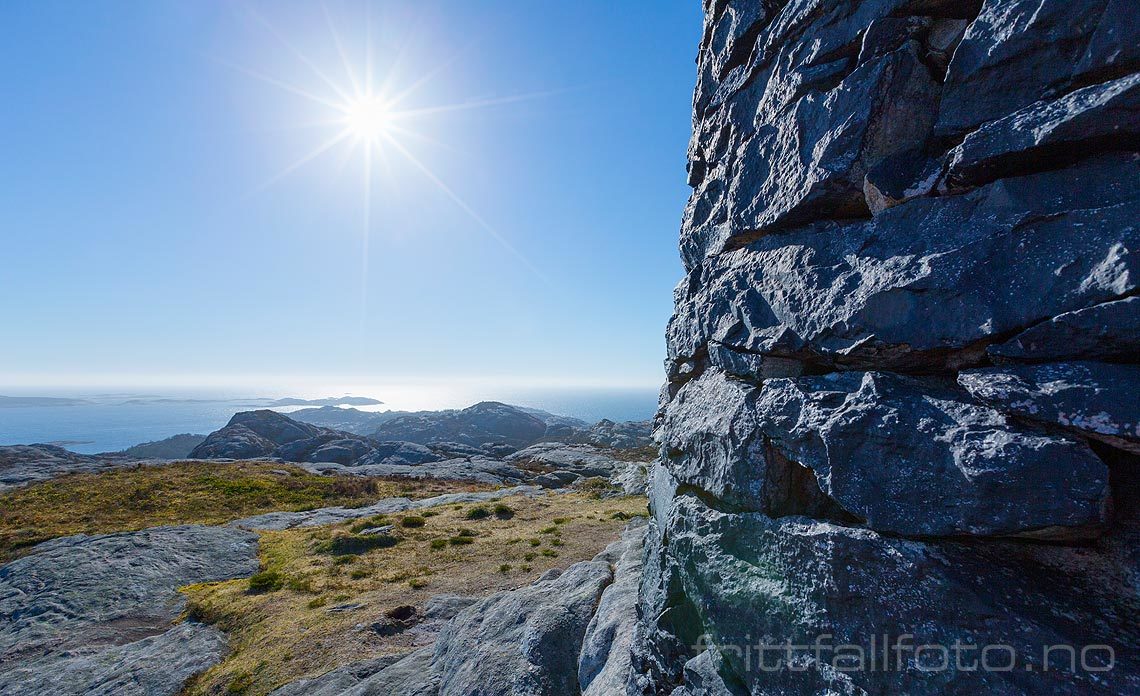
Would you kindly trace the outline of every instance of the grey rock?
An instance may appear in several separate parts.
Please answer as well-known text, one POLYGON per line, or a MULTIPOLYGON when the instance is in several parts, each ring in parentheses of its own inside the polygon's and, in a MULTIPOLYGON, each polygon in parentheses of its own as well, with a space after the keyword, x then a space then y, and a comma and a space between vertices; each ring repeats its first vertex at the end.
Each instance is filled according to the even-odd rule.
POLYGON ((578 682, 583 696, 610 696, 623 693, 633 674, 632 657, 633 644, 638 623, 637 602, 640 583, 646 528, 643 522, 632 523, 623 533, 621 541, 612 547, 613 582, 603 592, 594 614, 587 627, 578 661, 578 682))
POLYGON ((651 421, 634 421, 620 422, 604 419, 588 427, 549 425, 542 440, 574 444, 586 444, 601 447, 620 449, 631 449, 653 445, 653 430, 651 421))
POLYGON ((64 655, 26 662, 0 674, 0 694, 7 696, 30 696, 40 694, 44 696, 131 696, 137 694, 152 696, 172 696, 180 692, 184 683, 192 676, 219 663, 229 650, 225 635, 215 628, 192 622, 186 622, 175 626, 162 633, 121 645, 113 645, 104 649, 71 650, 64 655))
POLYGON ((672 696, 1133 693, 1140 689, 1140 661, 1119 658, 1108 672, 1042 669, 1044 646, 1094 646, 1125 656, 1140 647, 1140 457, 1124 436, 1140 419, 1133 372, 1139 360, 1140 161, 1136 93, 1140 62, 1140 17, 1129 0, 809 0, 786 2, 707 0, 698 63, 687 181, 693 189, 681 223, 680 252, 686 275, 675 289, 657 426, 662 455, 647 479, 651 513, 627 681, 611 693, 672 696), (808 649, 774 670, 759 667, 758 645, 853 644, 871 655, 870 637, 923 644, 1007 645, 1017 654, 1010 671, 920 665, 914 649, 901 667, 850 669, 808 649))
POLYGON ((496 593, 461 611, 440 633, 435 646, 434 670, 440 676, 440 696, 541 695, 553 696, 578 692, 577 662, 584 635, 603 590, 613 580, 610 564, 605 558, 573 564, 556 578, 545 580, 512 591, 496 593))
POLYGON ((356 465, 371 465, 380 464, 415 465, 439 461, 443 458, 432 450, 417 443, 396 441, 372 442, 372 452, 354 463, 356 465))
POLYGON ((1140 455, 1140 365, 1117 365, 1094 362, 1075 362, 1026 366, 1014 366, 966 371, 959 374, 958 381, 971 395, 997 409, 1024 419, 1063 427, 1140 455))
POLYGON ((928 156, 920 149, 899 152, 886 158, 868 170, 863 182, 863 192, 868 209, 874 215, 912 199, 930 194, 937 186, 942 174, 942 162, 928 156))
MULTIPOLYGON (((960 692, 1007 694, 1042 693, 1128 693, 1140 685, 1135 673, 1123 668, 1099 673, 1065 671, 1063 680, 1055 683, 1041 676, 1042 645, 1108 645, 1120 654, 1136 639, 1136 622, 1121 615, 1132 600, 1127 589, 1114 584, 1115 597, 1101 589, 1091 596, 1086 588, 1109 579, 1100 559, 1076 549, 996 542, 985 545, 951 542, 932 544, 888 538, 877 534, 798 517, 772 519, 760 513, 731 514, 712 510, 690 495, 678 495, 661 514, 666 518, 665 545, 659 558, 667 591, 655 593, 663 603, 646 605, 642 612, 654 622, 658 640, 672 635, 684 648, 686 662, 711 646, 724 658, 722 664, 686 664, 685 674, 704 673, 703 680, 739 685, 736 693, 933 693, 960 692), (947 670, 917 669, 913 651, 903 647, 901 666, 884 670, 883 635, 892 647, 897 644, 972 645, 974 652, 961 652, 968 667, 991 636, 1000 636, 1016 653, 1013 671, 958 669, 952 659, 947 670), (864 652, 864 670, 834 670, 831 664, 839 645, 858 645, 864 652), (796 646, 793 665, 779 663, 787 640, 796 646), (867 669, 873 635, 878 642, 878 670, 867 669), (822 659, 817 662, 812 648, 818 640, 823 646, 822 659), (766 670, 759 668, 760 645, 764 647, 766 670), (1081 572, 1096 572, 1100 578, 1086 581, 1081 572)), ((927 655, 925 665, 937 664, 939 657, 927 655)))
POLYGON ((403 655, 387 655, 377 658, 354 662, 335 669, 316 677, 301 679, 278 688, 271 692, 269 696, 340 696, 369 678, 374 676, 402 659, 403 655))
POLYGON ((728 504, 777 516, 804 514, 867 526, 878 531, 907 536, 990 535, 1026 535, 1041 538, 1074 538, 1095 535, 1107 520, 1108 469, 1079 439, 1030 430, 991 408, 973 402, 966 394, 943 385, 885 373, 838 373, 824 376, 766 380, 762 387, 735 382, 717 373, 709 373, 685 386, 666 410, 663 429, 667 451, 674 452, 672 470, 680 482, 698 487, 728 504))
POLYGON ((175 590, 182 585, 250 576, 258 570, 256 534, 217 527, 183 526, 154 528, 130 533, 59 538, 36 546, 32 553, 0 567, 0 694, 132 694, 136 693, 175 694, 190 676, 217 663, 227 650, 225 638, 216 629, 191 622, 169 627, 185 606, 185 599, 175 590))
POLYGON ((92 536, 81 535, 50 540, 35 547, 34 552, 0 567, 0 663, 96 643, 115 642, 163 631, 184 605, 184 599, 174 591, 185 584, 250 576, 258 569, 256 535, 242 530, 191 525, 153 528, 137 532, 92 536))
POLYGON ((197 459, 252 459, 270 457, 277 447, 276 443, 258 434, 242 424, 231 424, 208 435, 205 440, 191 451, 190 457, 197 459))
POLYGON ((1140 145, 1140 74, 1133 74, 1118 79, 1076 90, 1056 100, 1036 102, 1008 116, 986 124, 969 134, 950 154, 947 186, 952 187, 969 187, 1031 168, 1041 168, 1046 162, 1076 160, 1097 147, 1126 150, 1140 145))
POLYGON ((340 693, 344 696, 391 696, 397 694, 401 696, 438 696, 440 692, 439 688, 440 678, 432 668, 435 655, 434 647, 428 646, 415 651, 376 674, 340 693))
POLYGON ((94 456, 77 454, 58 446, 42 444, 0 446, 0 491, 45 481, 58 476, 77 473, 98 473, 137 465, 139 460, 117 456, 94 456))
POLYGON ((970 131, 987 122, 997 120, 1037 101, 1068 90, 1072 84, 1110 70, 1113 63, 1126 64, 1140 57, 1140 49, 1136 48, 1140 33, 1132 8, 1123 3, 1100 0, 987 0, 955 51, 946 75, 937 128, 939 135, 952 136, 970 131))
POLYGON ((507 457, 506 461, 520 468, 542 472, 534 479, 534 483, 551 488, 560 488, 586 478, 603 477, 630 495, 644 491, 644 470, 648 461, 627 461, 615 459, 610 452, 588 445, 571 445, 555 442, 543 442, 523 449, 507 457))
POLYGON ((1140 212, 1140 188, 1129 183, 1140 179, 1140 161, 1129 155, 1112 155, 1066 169, 998 181, 963 196, 919 199, 888 209, 868 222, 818 224, 785 234, 765 236, 746 247, 716 257, 692 273, 676 292, 676 311, 667 332, 670 355, 676 359, 698 356, 713 341, 735 350, 798 359, 824 369, 836 367, 931 371, 966 366, 984 356, 985 343, 1050 318, 1121 298, 1137 290, 1140 228, 1133 223, 1140 212), (1079 190, 1068 184, 1075 179, 1083 182, 1079 190), (940 230, 933 238, 923 231, 940 230))
POLYGON ((1109 360, 1140 359, 1140 297, 1133 296, 1058 315, 1025 330, 1006 342, 988 347, 987 353, 997 361, 1047 361, 1096 359, 1109 360))
POLYGON ((478 598, 458 595, 435 595, 428 599, 424 608, 424 616, 430 620, 447 620, 452 618, 462 610, 478 601, 478 598))

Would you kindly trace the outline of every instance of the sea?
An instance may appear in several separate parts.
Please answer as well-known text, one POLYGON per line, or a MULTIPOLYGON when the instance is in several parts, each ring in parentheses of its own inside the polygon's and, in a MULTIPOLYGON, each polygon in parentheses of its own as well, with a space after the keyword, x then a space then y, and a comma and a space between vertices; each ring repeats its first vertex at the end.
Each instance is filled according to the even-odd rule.
MULTIPOLYGON (((180 433, 207 434, 224 426, 236 412, 268 407, 286 414, 311 405, 275 406, 274 401, 287 398, 320 399, 322 404, 334 402, 343 395, 307 393, 300 397, 290 393, 258 394, 254 396, 212 391, 201 391, 149 389, 144 392, 124 390, 62 390, 57 388, 42 392, 24 390, 9 399, 0 398, 0 445, 43 443, 54 444, 82 454, 120 451, 136 444, 161 440, 180 433)), ((592 423, 605 418, 617 421, 650 419, 656 408, 658 391, 651 388, 600 389, 596 388, 442 388, 438 385, 404 385, 374 393, 354 393, 350 396, 373 398, 382 404, 356 407, 367 411, 406 410, 440 410, 466 407, 479 401, 490 400, 538 409, 592 423)))

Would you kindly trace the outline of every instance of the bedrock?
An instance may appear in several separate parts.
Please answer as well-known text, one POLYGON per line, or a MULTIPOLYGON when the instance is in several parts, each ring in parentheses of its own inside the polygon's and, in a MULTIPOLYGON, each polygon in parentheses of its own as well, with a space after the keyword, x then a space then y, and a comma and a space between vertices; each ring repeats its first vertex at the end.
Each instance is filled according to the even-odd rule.
POLYGON ((652 518, 646 539, 630 694, 1135 693, 1140 689, 1140 398, 1140 48, 1140 24, 1130 3, 1114 0, 706 0, 687 173, 693 192, 681 223, 680 250, 685 269, 667 331, 666 382, 657 421, 662 457, 649 483, 652 518), (865 659, 831 650, 757 650, 785 643, 859 646, 865 659))

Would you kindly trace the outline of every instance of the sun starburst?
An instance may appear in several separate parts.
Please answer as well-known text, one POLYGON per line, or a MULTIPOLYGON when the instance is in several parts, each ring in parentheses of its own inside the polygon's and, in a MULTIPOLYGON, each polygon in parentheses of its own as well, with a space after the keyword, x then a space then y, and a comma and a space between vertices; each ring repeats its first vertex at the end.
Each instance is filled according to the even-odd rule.
POLYGON ((364 43, 363 60, 354 60, 331 14, 325 6, 324 13, 330 44, 339 59, 340 66, 323 67, 300 50, 265 17, 254 13, 256 21, 317 78, 323 89, 315 91, 298 86, 295 81, 282 79, 237 65, 228 64, 252 78, 324 108, 329 118, 318 123, 330 132, 308 152, 271 176, 258 190, 263 190, 346 143, 350 145, 348 157, 355 155, 363 165, 362 303, 363 308, 368 269, 368 249, 372 223, 374 163, 379 160, 392 167, 391 156, 396 156, 438 190, 517 261, 545 281, 545 276, 513 245, 413 151, 411 141, 442 145, 438 141, 415 127, 426 117, 508 104, 553 95, 555 90, 431 105, 403 106, 414 94, 446 70, 458 58, 457 54, 420 73, 402 89, 396 90, 397 73, 403 70, 404 50, 398 51, 386 64, 376 65, 370 19, 363 21, 364 43), (337 71, 343 74, 344 83, 331 76, 337 71))

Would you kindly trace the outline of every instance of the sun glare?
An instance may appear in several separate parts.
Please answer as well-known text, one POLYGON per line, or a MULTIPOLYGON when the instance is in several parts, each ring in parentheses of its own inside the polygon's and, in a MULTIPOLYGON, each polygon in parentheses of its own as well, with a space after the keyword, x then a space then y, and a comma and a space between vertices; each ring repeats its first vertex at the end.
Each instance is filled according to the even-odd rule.
POLYGON ((363 97, 346 104, 346 112, 345 125, 356 137, 367 141, 376 142, 388 131, 391 124, 391 114, 385 101, 376 97, 363 97))
POLYGON ((367 285, 368 249, 371 221, 374 160, 383 163, 386 171, 401 161, 419 173, 523 265, 541 279, 547 280, 540 271, 410 149, 411 141, 440 144, 418 128, 426 118, 443 114, 484 108, 548 96, 557 92, 537 92, 479 99, 462 100, 455 103, 413 107, 407 103, 419 89, 456 60, 454 56, 423 72, 400 89, 398 69, 403 55, 402 48, 377 67, 369 22, 365 21, 363 61, 354 61, 336 29, 331 15, 326 7, 325 12, 331 42, 340 58, 340 65, 320 66, 300 51, 264 17, 251 11, 253 16, 325 86, 314 92, 292 81, 279 79, 238 65, 229 64, 249 76, 326 108, 331 112, 330 118, 318 124, 335 130, 327 139, 264 182, 259 190, 265 189, 309 163, 339 148, 347 147, 346 156, 355 153, 362 158, 365 184, 362 265, 362 312, 366 313, 364 295, 367 285), (339 80, 332 77, 339 71, 343 77, 339 80))

